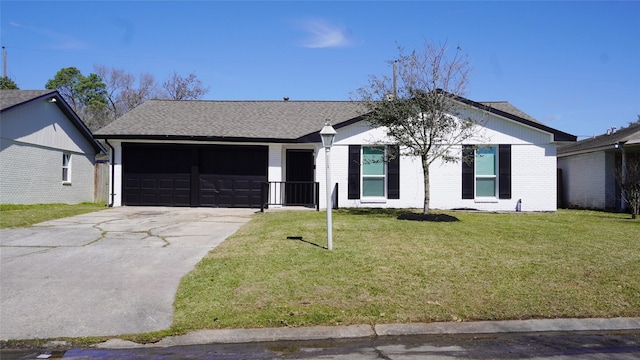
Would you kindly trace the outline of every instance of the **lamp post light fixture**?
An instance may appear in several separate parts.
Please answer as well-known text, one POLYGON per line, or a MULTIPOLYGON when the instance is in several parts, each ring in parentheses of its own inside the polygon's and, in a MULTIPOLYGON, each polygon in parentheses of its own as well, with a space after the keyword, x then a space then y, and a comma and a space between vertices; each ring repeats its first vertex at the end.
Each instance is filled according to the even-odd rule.
POLYGON ((331 193, 332 188, 331 183, 330 156, 330 152, 336 133, 335 129, 331 125, 328 119, 320 132, 322 143, 325 149, 326 186, 325 184, 326 192, 327 220, 327 230, 328 250, 332 250, 332 209, 333 205, 331 193))

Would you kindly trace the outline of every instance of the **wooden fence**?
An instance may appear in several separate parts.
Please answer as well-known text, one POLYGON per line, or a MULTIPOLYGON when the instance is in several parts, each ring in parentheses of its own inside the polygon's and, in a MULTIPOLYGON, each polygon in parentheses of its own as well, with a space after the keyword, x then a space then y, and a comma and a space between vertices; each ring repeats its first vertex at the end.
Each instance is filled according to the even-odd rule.
POLYGON ((109 203, 109 162, 106 160, 99 160, 95 163, 94 172, 94 202, 99 203, 109 203))

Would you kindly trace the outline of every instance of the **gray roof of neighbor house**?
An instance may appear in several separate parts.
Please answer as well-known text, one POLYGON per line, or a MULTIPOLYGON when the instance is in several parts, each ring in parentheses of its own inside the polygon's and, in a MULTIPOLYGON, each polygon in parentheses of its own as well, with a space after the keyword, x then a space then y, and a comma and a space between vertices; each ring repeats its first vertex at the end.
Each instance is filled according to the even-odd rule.
POLYGON ((595 151, 610 149, 614 148, 616 144, 625 144, 629 145, 640 146, 640 124, 633 124, 628 127, 606 133, 605 134, 582 140, 570 145, 559 147, 557 151, 558 156, 595 151))
POLYGON ((57 92, 54 90, 2 90, 0 93, 0 110, 5 110, 17 105, 39 98, 46 95, 54 96, 57 92))
POLYGON ((97 152, 107 153, 107 151, 100 142, 96 141, 91 132, 58 92, 55 90, 0 90, 0 112, 4 112, 16 107, 32 102, 47 100, 51 98, 56 99, 55 103, 58 107, 66 116, 69 120, 92 145, 97 152))
MULTIPOLYGON (((362 103, 351 101, 220 101, 198 100, 185 101, 165 100, 149 100, 94 133, 96 138, 113 139, 148 139, 248 141, 291 142, 320 142, 318 133, 328 119, 336 129, 364 119, 367 110, 362 103)), ((456 97, 458 101, 553 134, 556 141, 575 141, 575 136, 547 127, 505 101, 481 103, 462 98, 456 97)))

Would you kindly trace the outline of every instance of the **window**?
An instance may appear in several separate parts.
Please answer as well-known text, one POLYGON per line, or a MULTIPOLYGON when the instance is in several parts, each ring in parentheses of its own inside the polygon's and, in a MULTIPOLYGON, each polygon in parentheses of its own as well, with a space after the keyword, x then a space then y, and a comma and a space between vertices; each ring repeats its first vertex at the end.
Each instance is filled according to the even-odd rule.
POLYGON ((377 146, 362 146, 362 197, 385 197, 385 179, 386 175, 385 152, 385 148, 377 146))
POLYGON ((476 197, 496 197, 496 192, 497 175, 496 172, 497 164, 496 147, 494 146, 478 148, 475 153, 475 191, 476 197))
POLYGON ((348 199, 358 199, 362 198, 377 199, 400 199, 400 179, 399 156, 388 156, 394 154, 399 154, 398 146, 373 146, 349 145, 348 168, 348 199))
POLYGON ((511 145, 486 145, 478 146, 464 145, 462 157, 462 199, 488 198, 511 199, 511 145))
POLYGON ((71 181, 71 154, 69 153, 63 153, 62 156, 62 181, 65 183, 70 183, 71 181))

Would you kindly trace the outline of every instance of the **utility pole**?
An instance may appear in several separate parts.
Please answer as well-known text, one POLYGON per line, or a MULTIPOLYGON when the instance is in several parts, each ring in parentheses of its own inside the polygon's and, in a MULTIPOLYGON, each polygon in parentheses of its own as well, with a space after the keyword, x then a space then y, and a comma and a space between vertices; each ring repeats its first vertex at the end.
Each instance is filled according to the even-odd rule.
POLYGON ((6 58, 6 53, 5 46, 2 46, 3 64, 3 78, 7 79, 7 75, 6 58))
POLYGON ((396 65, 397 61, 394 61, 393 64, 393 93, 394 99, 397 98, 397 80, 396 69, 396 65))

